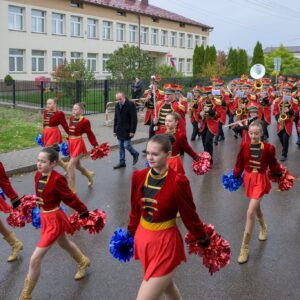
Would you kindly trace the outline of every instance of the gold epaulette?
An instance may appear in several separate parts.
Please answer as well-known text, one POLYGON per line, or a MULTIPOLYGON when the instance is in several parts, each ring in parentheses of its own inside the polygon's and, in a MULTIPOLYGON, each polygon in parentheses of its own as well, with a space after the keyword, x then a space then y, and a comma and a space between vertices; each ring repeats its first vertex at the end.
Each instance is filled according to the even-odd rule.
POLYGON ((222 104, 222 100, 220 99, 215 98, 215 101, 217 105, 221 105, 222 104))
POLYGON ((274 101, 277 102, 278 102, 280 97, 277 97, 277 99, 276 97, 274 101))
POLYGON ((159 92, 159 94, 164 95, 164 91, 160 90, 158 90, 159 92))
POLYGON ((182 104, 178 103, 178 106, 180 110, 185 111, 185 108, 182 104))
POLYGON ((296 98, 292 98, 293 103, 298 105, 298 100, 296 98))

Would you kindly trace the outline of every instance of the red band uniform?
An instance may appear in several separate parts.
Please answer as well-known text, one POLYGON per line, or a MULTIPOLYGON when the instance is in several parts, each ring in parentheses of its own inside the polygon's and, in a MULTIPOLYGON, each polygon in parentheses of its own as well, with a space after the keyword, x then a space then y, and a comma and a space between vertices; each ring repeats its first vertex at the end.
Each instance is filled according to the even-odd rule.
POLYGON ((152 277, 160 277, 170 273, 182 262, 186 260, 182 238, 176 224, 176 217, 178 210, 186 228, 199 240, 204 239, 206 235, 203 226, 202 222, 197 214, 188 179, 183 174, 178 174, 170 168, 165 174, 157 174, 151 169, 145 169, 143 170, 134 172, 132 180, 130 222, 129 220, 128 229, 134 236, 134 255, 135 259, 139 259, 144 269, 144 280, 148 280, 152 277))
POLYGON ((193 100, 190 102, 188 112, 189 110, 190 121, 193 127, 193 129, 191 137, 191 141, 194 141, 197 135, 201 135, 199 133, 199 111, 201 107, 202 99, 200 95, 201 91, 201 87, 198 85, 196 85, 193 89, 193 100))
POLYGON ((94 134, 91 129, 91 125, 89 120, 81 116, 79 117, 81 118, 75 118, 73 115, 70 119, 69 127, 68 148, 70 155, 71 158, 76 157, 81 154, 86 154, 87 150, 84 141, 82 137, 83 134, 86 133, 90 143, 94 147, 98 145, 96 138, 94 134))
POLYGON ((65 115, 62 111, 57 110, 55 111, 45 110, 43 116, 43 125, 42 140, 45 146, 45 147, 49 147, 55 144, 61 144, 62 142, 62 136, 60 131, 58 127, 60 125, 62 126, 67 134, 69 133, 69 128, 66 120, 65 115))
POLYGON ((36 173, 35 178, 35 185, 36 195, 41 198, 40 210, 41 226, 41 238, 38 244, 38 247, 47 247, 54 243, 57 239, 60 236, 65 232, 73 235, 74 231, 65 213, 60 208, 61 200, 67 205, 80 213, 86 211, 87 207, 80 200, 70 189, 65 177, 53 170, 48 176, 44 176, 39 172, 36 173))
POLYGON ((271 188, 271 184, 267 174, 268 167, 272 173, 277 174, 281 174, 281 168, 279 163, 276 158, 275 153, 275 147, 270 144, 262 142, 256 144, 252 144, 249 142, 245 142, 247 143, 242 144, 240 151, 238 155, 234 170, 234 176, 237 177, 241 175, 244 170, 243 182, 247 198, 254 199, 260 199, 265 194, 269 193, 271 188))

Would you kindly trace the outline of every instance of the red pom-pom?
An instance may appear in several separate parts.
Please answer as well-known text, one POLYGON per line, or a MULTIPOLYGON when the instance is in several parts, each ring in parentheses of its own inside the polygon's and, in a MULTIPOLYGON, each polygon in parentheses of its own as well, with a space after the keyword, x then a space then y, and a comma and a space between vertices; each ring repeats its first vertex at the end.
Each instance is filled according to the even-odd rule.
POLYGON ((103 143, 98 146, 92 149, 91 152, 90 156, 92 160, 100 159, 106 156, 108 156, 110 149, 110 147, 108 143, 103 143))
POLYGON ((293 187, 295 179, 295 177, 293 177, 283 165, 280 165, 282 174, 280 177, 276 176, 269 171, 268 172, 268 176, 271 181, 278 183, 278 187, 280 191, 286 191, 293 187))
POLYGON ((7 219, 8 224, 12 226, 13 227, 24 227, 26 222, 27 223, 31 223, 32 221, 32 209, 37 206, 37 196, 33 195, 25 195, 20 199, 21 203, 16 209, 12 210, 12 211, 7 219))
POLYGON ((198 175, 202 175, 207 173, 211 168, 211 157, 209 153, 207 152, 203 152, 198 154, 198 159, 192 163, 192 167, 195 174, 198 175))
POLYGON ((94 209, 94 210, 89 212, 89 217, 88 217, 84 219, 80 219, 79 214, 78 212, 73 213, 69 218, 69 220, 74 229, 75 230, 79 230, 80 228, 84 228, 84 229, 89 231, 90 234, 95 234, 101 232, 104 227, 106 223, 106 214, 105 212, 98 209, 94 209))
POLYGON ((194 237, 189 231, 186 235, 185 240, 186 244, 187 242, 189 254, 196 254, 202 257, 202 261, 204 266, 208 269, 211 275, 216 272, 230 263, 231 252, 230 245, 227 241, 222 238, 215 230, 213 225, 209 224, 204 224, 204 228, 210 239, 210 243, 208 247, 204 248, 200 245, 194 237))

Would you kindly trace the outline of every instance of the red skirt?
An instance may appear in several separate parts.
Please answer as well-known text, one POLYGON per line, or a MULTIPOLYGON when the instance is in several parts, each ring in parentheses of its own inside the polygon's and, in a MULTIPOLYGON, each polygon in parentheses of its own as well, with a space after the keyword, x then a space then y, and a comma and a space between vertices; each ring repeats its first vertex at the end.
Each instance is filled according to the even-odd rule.
POLYGON ((57 209, 59 210, 48 212, 40 212, 41 226, 41 238, 37 246, 42 248, 51 246, 60 236, 66 232, 70 234, 74 234, 74 230, 69 221, 65 213, 60 209, 57 209))
POLYGON ((185 173, 181 156, 178 154, 177 156, 173 156, 168 159, 168 166, 173 169, 176 173, 182 174, 184 175, 185 173))
POLYGON ((62 136, 60 131, 58 127, 46 127, 48 128, 44 128, 42 134, 42 140, 45 146, 45 147, 49 147, 55 144, 61 144, 62 142, 62 136))
POLYGON ((70 155, 71 159, 72 158, 76 157, 82 154, 87 154, 87 151, 83 138, 81 137, 78 138, 72 139, 69 139, 68 144, 68 148, 70 155))
POLYGON ((266 173, 258 173, 249 172, 245 171, 244 174, 243 178, 243 182, 245 189, 247 198, 254 199, 260 199, 264 194, 268 194, 270 192, 271 188, 271 184, 269 179, 266 173))
POLYGON ((2 196, 0 196, 0 211, 4 212, 5 213, 9 213, 12 207, 4 200, 2 196))
POLYGON ((144 280, 148 281, 152 277, 161 277, 166 275, 173 271, 182 261, 186 261, 186 257, 184 251, 184 247, 182 238, 177 226, 174 226, 168 229, 154 231, 143 228, 140 223, 134 237, 134 258, 141 261, 144 271, 144 280))

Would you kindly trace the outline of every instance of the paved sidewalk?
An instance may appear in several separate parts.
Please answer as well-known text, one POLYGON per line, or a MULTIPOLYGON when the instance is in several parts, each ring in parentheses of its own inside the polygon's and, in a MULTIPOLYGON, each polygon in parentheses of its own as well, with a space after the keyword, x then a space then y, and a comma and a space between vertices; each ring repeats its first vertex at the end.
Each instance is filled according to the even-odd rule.
MULTIPOLYGON (((31 148, 0 154, 0 161, 3 163, 8 175, 9 176, 21 173, 30 172, 36 170, 36 159, 41 147, 37 146, 38 147, 31 148)), ((108 142, 111 148, 116 149, 118 144, 117 138, 113 136, 112 127, 112 121, 110 126, 105 126, 105 115, 103 112, 102 114, 84 116, 89 119, 91 123, 93 132, 95 133, 98 143, 108 142)), ((139 117, 139 121, 136 134, 133 140, 133 143, 138 143, 147 141, 148 135, 148 126, 144 126, 142 122, 142 115, 138 115, 139 117)), ((86 143, 88 151, 91 147, 86 136, 84 135, 84 139, 86 143)), ((109 118, 113 118, 113 113, 109 113, 109 118)))

